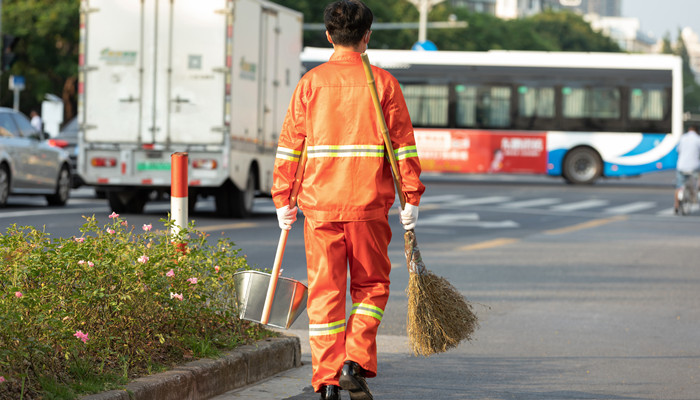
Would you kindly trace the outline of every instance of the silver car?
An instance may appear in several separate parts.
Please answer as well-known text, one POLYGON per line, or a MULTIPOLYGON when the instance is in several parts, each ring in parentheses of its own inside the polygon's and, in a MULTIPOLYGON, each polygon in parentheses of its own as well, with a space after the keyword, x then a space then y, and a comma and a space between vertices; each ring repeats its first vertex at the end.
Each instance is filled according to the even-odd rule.
POLYGON ((45 195, 49 205, 65 205, 68 199, 71 185, 71 175, 68 154, 64 150, 49 145, 42 132, 37 132, 31 125, 29 119, 23 114, 12 109, 0 107, 0 207, 6 206, 9 194, 36 195, 45 195))

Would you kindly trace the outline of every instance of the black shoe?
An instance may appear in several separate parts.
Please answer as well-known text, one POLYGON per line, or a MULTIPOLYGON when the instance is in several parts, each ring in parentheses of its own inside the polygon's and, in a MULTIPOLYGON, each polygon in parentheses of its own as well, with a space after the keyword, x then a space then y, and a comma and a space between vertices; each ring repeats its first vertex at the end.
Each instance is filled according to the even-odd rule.
POLYGON ((373 397, 369 389, 364 376, 364 370, 356 363, 352 361, 345 361, 341 373, 339 380, 340 387, 344 390, 348 390, 352 400, 373 400, 373 397))
POLYGON ((321 394, 320 400, 340 400, 340 387, 336 385, 327 385, 322 387, 320 392, 321 394))

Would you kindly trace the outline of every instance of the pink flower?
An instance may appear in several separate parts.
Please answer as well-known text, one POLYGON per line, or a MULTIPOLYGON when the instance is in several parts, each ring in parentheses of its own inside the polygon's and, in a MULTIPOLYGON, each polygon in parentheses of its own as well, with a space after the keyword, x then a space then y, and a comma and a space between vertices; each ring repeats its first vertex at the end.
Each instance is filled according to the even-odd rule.
POLYGON ((79 243, 83 243, 85 239, 82 237, 78 237, 74 239, 76 240, 75 241, 79 243))
POLYGON ((143 230, 146 231, 150 231, 152 228, 152 224, 144 224, 142 227, 143 230))
POLYGON ((90 261, 87 262, 87 263, 89 267, 93 267, 94 265, 94 263, 90 261))
POLYGON ((77 330, 74 335, 77 338, 83 341, 83 343, 85 343, 89 340, 88 335, 87 333, 83 333, 81 330, 77 330))
POLYGON ((107 228, 106 231, 110 234, 114 234, 115 232, 116 231, 110 228, 107 228))
POLYGON ((170 292, 170 297, 171 299, 174 298, 181 301, 183 300, 183 296, 182 294, 174 293, 170 292))
POLYGON ((139 257, 138 260, 140 263, 144 263, 144 265, 147 261, 148 263, 149 257, 145 255, 143 255, 139 257))
POLYGON ((19 298, 23 297, 23 295, 20 291, 16 291, 15 294, 16 297, 19 298))
POLYGON ((2 376, 0 376, 0 383, 1 383, 5 382, 5 378, 2 376))
POLYGON ((197 284, 198 280, 196 277, 193 277, 186 280, 192 284, 197 284))
POLYGON ((218 272, 219 274, 220 268, 218 265, 214 267, 214 268, 217 274, 218 272))
POLYGON ((121 224, 123 226, 128 226, 128 222, 126 221, 122 221, 121 224))
POLYGON ((120 217, 118 216, 120 215, 114 212, 112 212, 109 216, 110 219, 116 218, 120 217))
POLYGON ((170 269, 166 274, 167 277, 173 277, 175 274, 173 269, 170 269))

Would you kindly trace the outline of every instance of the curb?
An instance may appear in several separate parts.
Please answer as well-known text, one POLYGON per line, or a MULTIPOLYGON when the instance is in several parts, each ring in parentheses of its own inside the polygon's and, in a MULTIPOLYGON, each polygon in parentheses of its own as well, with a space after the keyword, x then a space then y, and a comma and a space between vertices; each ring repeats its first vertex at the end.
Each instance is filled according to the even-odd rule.
POLYGON ((169 371, 136 379, 128 384, 125 388, 82 397, 81 400, 204 400, 244 386, 252 384, 286 370, 301 366, 301 354, 300 339, 294 335, 262 340, 252 345, 241 346, 217 359, 202 359, 179 366, 169 371))

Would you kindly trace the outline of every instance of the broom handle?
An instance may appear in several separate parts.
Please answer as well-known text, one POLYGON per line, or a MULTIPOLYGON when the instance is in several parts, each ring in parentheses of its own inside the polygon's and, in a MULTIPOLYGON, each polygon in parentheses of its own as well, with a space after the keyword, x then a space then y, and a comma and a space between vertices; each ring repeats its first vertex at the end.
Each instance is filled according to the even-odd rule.
MULTIPOLYGON (((276 252, 266 297, 263 309, 260 323, 266 325, 269 321, 270 314, 280 270, 286 244, 289 232, 288 230, 281 229, 281 233, 276 252)), ((290 200, 289 209, 296 207, 297 198, 303 175, 306 162, 307 149, 305 143, 300 156, 300 160, 297 169, 290 196, 290 200)))
POLYGON ((380 125, 379 127, 382 134, 390 163, 395 186, 397 190, 402 210, 405 208, 405 197, 402 191, 402 185, 401 178, 397 162, 389 135, 388 130, 379 99, 375 82, 368 57, 366 53, 362 53, 361 57, 374 106, 380 125))

